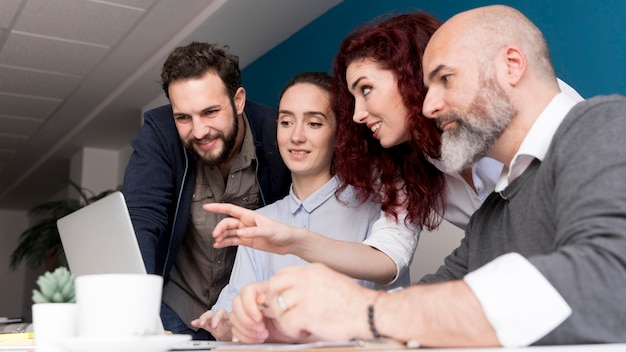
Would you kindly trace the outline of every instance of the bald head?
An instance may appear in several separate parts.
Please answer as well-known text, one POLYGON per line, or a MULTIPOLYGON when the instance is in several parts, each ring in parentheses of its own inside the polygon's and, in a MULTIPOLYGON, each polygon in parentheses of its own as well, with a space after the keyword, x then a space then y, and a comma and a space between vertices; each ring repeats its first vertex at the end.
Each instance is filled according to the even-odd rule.
POLYGON ((529 70, 544 78, 554 81, 556 78, 552 66, 549 51, 544 37, 540 30, 525 16, 517 10, 507 6, 499 5, 493 5, 470 10, 456 15, 444 23, 431 39, 429 47, 434 48, 444 46, 451 48, 463 48, 477 56, 479 62, 483 62, 494 57, 499 52, 508 46, 515 46, 521 49, 526 57, 529 70))

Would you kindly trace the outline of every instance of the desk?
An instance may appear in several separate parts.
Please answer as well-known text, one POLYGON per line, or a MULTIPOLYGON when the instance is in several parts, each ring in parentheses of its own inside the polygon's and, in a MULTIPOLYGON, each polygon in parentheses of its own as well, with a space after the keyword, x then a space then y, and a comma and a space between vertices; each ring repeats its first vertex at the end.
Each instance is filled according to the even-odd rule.
MULTIPOLYGON (((360 352, 383 351, 402 351, 407 352, 411 351, 456 352, 622 352, 626 351, 626 344, 603 344, 581 345, 543 346, 536 346, 521 348, 454 348, 432 349, 426 348, 408 349, 403 345, 396 343, 366 343, 361 346, 335 347, 305 348, 299 348, 296 346, 282 347, 277 349, 271 348, 271 344, 265 347, 261 345, 242 345, 241 350, 234 345, 229 346, 223 349, 218 348, 211 351, 238 352, 256 352, 279 351, 318 352, 360 352)), ((36 346, 31 346, 4 346, 0 343, 0 352, 36 352, 36 346)))
POLYGON ((285 351, 314 352, 355 352, 386 351, 402 351, 407 352, 412 351, 421 352, 419 351, 448 352, 567 352, 626 352, 626 344, 603 344, 581 345, 545 346, 536 346, 521 348, 452 348, 432 349, 428 348, 408 349, 403 345, 397 344, 366 344, 363 346, 341 347, 330 347, 303 349, 291 348, 287 349, 251 348, 237 349, 236 346, 231 346, 227 349, 215 349, 215 351, 245 352, 285 351))

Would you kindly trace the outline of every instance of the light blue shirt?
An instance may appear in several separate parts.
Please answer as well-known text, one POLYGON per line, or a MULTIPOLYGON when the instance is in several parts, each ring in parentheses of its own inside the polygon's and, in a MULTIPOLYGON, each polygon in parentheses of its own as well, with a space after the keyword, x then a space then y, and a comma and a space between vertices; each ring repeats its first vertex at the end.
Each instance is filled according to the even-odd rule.
MULTIPOLYGON (((295 195, 292 188, 289 195, 274 203, 257 210, 261 214, 293 226, 305 228, 309 230, 338 240, 354 242, 361 242, 370 236, 372 224, 379 219, 381 213, 380 205, 370 201, 360 205, 355 199, 353 187, 349 187, 341 194, 341 198, 345 205, 338 201, 335 196, 335 191, 339 185, 338 178, 334 177, 322 187, 312 194, 302 202, 295 195)), ((232 301, 242 288, 252 282, 267 280, 279 270, 287 266, 307 264, 305 260, 291 254, 281 255, 262 251, 243 246, 239 246, 229 283, 222 291, 216 303, 211 309, 215 311, 221 308, 230 312, 232 308, 232 301)), ((391 288, 387 286, 380 286, 368 281, 356 280, 359 284, 372 288, 391 288)), ((394 281, 401 283, 411 282, 407 279, 394 281)), ((409 276, 408 270, 403 274, 409 276)), ((360 259, 354 258, 355 262, 360 259)))

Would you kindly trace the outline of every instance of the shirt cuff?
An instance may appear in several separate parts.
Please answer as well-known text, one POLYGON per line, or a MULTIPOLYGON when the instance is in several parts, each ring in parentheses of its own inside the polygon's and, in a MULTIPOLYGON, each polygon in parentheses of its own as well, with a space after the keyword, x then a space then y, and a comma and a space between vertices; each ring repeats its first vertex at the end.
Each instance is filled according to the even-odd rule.
POLYGON ((502 346, 507 347, 528 346, 552 331, 571 315, 572 311, 569 305, 546 278, 525 258, 517 253, 508 253, 497 258, 491 262, 465 276, 464 280, 469 286, 481 304, 485 314, 495 331, 502 346))

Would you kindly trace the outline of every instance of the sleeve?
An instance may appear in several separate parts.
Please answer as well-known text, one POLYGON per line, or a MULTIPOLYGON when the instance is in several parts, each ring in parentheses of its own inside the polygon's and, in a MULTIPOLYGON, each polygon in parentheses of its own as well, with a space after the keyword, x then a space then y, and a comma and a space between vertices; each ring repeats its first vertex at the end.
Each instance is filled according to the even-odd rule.
POLYGON ((518 253, 510 253, 499 257, 480 268, 468 274, 464 279, 480 303, 487 318, 496 332, 500 343, 505 347, 514 347, 527 346, 536 341, 551 331, 569 317, 572 311, 569 305, 541 273, 527 260, 518 253))
POLYGON ((162 236, 166 236, 170 229, 170 220, 168 215, 174 201, 175 186, 173 161, 176 150, 165 142, 174 138, 178 142, 178 137, 175 127, 168 133, 176 135, 168 135, 159 130, 155 121, 158 117, 154 109, 145 113, 145 121, 138 134, 131 144, 134 149, 127 166, 124 177, 123 192, 146 268, 148 273, 162 274, 157 266, 156 251, 157 244, 162 236))
POLYGON ((537 343, 543 344, 564 342, 577 343, 626 341, 626 306, 624 302, 626 289, 626 149, 621 141, 626 133, 626 98, 614 96, 599 98, 580 103, 574 107, 555 135, 553 144, 543 163, 550 166, 550 183, 543 186, 549 196, 545 201, 552 203, 556 232, 555 250, 547 254, 527 258, 555 288, 572 308, 572 315, 562 324, 537 343))
POLYGON ((389 285, 395 282, 405 270, 408 270, 418 243, 421 229, 415 226, 405 224, 406 212, 399 215, 398 222, 381 211, 381 216, 372 226, 371 234, 363 243, 379 250, 387 255, 397 265, 397 273, 395 279, 389 285))

